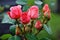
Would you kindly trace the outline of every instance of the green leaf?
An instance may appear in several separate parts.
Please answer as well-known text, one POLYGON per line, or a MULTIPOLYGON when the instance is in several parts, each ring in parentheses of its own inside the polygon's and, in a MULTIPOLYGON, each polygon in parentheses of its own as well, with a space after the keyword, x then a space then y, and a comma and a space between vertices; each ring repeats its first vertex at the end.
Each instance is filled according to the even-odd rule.
POLYGON ((30 6, 24 5, 23 7, 23 11, 27 11, 29 7, 30 6))
POLYGON ((26 0, 17 0, 16 2, 17 4, 26 5, 27 4, 26 0))
POLYGON ((52 33, 50 26, 49 28, 45 23, 43 27, 48 33, 49 34, 51 35, 52 33))
POLYGON ((26 40, 38 40, 36 36, 30 33, 28 33, 24 36, 28 39, 26 40))
POLYGON ((16 25, 12 25, 12 27, 11 25, 9 29, 12 34, 15 34, 16 25))
POLYGON ((2 23, 6 23, 13 24, 15 23, 15 20, 11 19, 7 14, 4 14, 4 19, 3 17, 2 23))
POLYGON ((23 24, 19 24, 20 29, 21 28, 25 26, 23 24))
POLYGON ((16 35, 11 37, 7 40, 20 40, 22 39, 18 36, 16 35))
POLYGON ((43 4, 42 6, 43 2, 39 0, 35 0, 34 4, 35 2, 35 6, 36 5, 40 8, 38 9, 42 9, 43 4))
POLYGON ((34 1, 36 0, 27 0, 27 4, 30 6, 34 5, 34 1))
POLYGON ((39 0, 36 0, 35 3, 36 5, 40 5, 40 6, 44 3, 39 0))
POLYGON ((12 36, 11 34, 5 34, 0 37, 2 40, 5 40, 12 36))

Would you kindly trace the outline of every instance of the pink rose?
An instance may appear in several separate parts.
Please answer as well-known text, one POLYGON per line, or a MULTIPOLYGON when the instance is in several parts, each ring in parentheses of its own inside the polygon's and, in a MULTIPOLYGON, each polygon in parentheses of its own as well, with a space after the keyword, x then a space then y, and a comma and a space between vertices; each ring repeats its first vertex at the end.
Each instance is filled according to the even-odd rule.
POLYGON ((50 10, 48 4, 45 4, 43 8, 43 10, 44 16, 50 19, 50 10))
POLYGON ((30 22, 30 16, 26 13, 28 12, 23 12, 21 18, 20 19, 23 24, 26 24, 30 22))
POLYGON ((38 18, 39 13, 38 15, 39 11, 39 10, 38 6, 34 6, 30 7, 30 9, 28 11, 28 15, 32 18, 30 19, 34 19, 38 18))
POLYGON ((43 12, 46 12, 48 10, 49 11, 50 10, 48 4, 45 4, 43 8, 43 12))
POLYGON ((41 21, 38 20, 35 25, 35 28, 39 30, 42 28, 42 24, 41 21))
POLYGON ((14 6, 10 8, 10 12, 8 12, 8 15, 11 17, 9 18, 16 19, 20 18, 20 17, 22 13, 21 6, 19 4, 18 6, 14 6))

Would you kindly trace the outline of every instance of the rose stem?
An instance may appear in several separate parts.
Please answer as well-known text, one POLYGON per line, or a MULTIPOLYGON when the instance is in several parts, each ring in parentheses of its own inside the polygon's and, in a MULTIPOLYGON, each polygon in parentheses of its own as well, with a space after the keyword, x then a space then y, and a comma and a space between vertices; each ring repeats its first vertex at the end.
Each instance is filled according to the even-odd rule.
POLYGON ((43 28, 43 27, 35 34, 36 37, 39 33, 43 28))
POLYGON ((32 28, 34 23, 33 19, 31 22, 30 33, 32 32, 32 28))
POLYGON ((22 33, 22 29, 19 27, 19 23, 17 18, 16 21, 16 26, 17 24, 20 29, 22 33))

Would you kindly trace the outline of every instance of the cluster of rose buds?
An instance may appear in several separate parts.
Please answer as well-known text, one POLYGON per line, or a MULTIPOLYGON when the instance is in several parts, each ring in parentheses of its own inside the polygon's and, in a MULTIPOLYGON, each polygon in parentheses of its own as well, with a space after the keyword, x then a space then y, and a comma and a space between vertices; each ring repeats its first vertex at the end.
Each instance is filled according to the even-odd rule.
MULTIPOLYGON (((36 20, 38 18, 39 16, 39 10, 38 6, 35 5, 30 7, 27 11, 23 12, 21 8, 23 7, 20 5, 16 6, 11 7, 9 12, 8 13, 9 17, 12 19, 14 19, 18 21, 19 22, 18 25, 19 23, 24 25, 24 33, 25 31, 25 30, 29 30, 31 33, 32 27, 34 27, 38 30, 42 30, 41 29, 43 25, 43 24, 40 20, 36 20), (31 26, 30 27, 26 26, 27 24, 31 26), (34 21, 35 19, 36 21, 35 25, 34 23, 34 21)), ((46 16, 49 20, 50 18, 50 10, 48 6, 48 4, 45 4, 43 8, 43 13, 45 18, 46 16)), ((21 33, 19 31, 19 27, 17 25, 16 30, 16 34, 17 34, 21 33)), ((20 29, 21 31, 21 28, 20 29)))

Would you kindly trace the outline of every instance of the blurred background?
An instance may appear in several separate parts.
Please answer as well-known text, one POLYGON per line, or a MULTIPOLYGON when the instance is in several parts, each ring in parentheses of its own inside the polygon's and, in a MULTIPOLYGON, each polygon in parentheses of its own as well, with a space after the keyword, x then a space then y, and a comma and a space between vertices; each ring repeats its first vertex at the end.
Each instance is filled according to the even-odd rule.
MULTIPOLYGON (((40 6, 41 11, 43 6, 45 6, 43 5, 47 3, 49 6, 51 10, 51 19, 48 24, 50 25, 53 32, 53 34, 56 38, 56 35, 60 35, 59 32, 60 34, 60 0, 40 0, 43 4, 40 5, 40 6)), ((13 24, 2 24, 1 22, 4 16, 2 15, 6 14, 7 11, 9 11, 10 7, 13 6, 20 4, 15 1, 17 0, 0 0, 0 36, 4 34, 10 33, 9 30, 9 26, 13 24)), ((48 37, 48 35, 43 29, 43 32, 42 30, 40 34, 39 32, 40 36, 38 35, 36 36, 43 38, 48 37)), ((24 6, 23 3, 22 6, 24 6)), ((6 20, 7 20, 7 19, 6 18, 6 20)), ((60 39, 60 36, 59 37, 60 39)))

